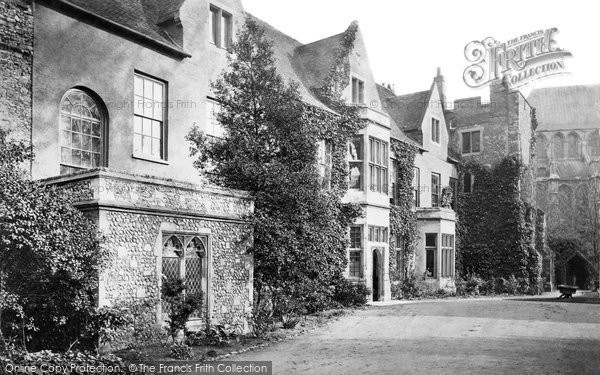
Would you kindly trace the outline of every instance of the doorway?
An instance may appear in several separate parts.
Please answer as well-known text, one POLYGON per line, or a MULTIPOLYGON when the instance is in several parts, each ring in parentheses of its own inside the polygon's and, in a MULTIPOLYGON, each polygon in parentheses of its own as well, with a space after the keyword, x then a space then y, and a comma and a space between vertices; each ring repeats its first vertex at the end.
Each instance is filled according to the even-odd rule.
POLYGON ((379 301, 379 296, 380 296, 379 292, 380 282, 379 284, 380 276, 380 257, 377 250, 373 251, 372 274, 372 301, 379 301))

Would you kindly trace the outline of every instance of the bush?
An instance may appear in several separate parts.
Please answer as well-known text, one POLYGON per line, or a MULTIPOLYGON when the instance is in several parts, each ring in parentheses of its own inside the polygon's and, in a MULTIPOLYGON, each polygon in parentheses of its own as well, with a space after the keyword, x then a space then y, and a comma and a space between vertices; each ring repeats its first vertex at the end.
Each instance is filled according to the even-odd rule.
POLYGON ((395 299, 414 299, 422 297, 425 293, 424 289, 417 279, 413 273, 406 278, 401 280, 397 283, 392 286, 392 297, 395 299))
POLYGON ((162 286, 162 295, 164 296, 167 308, 169 332, 174 343, 179 332, 183 330, 184 338, 187 331, 186 325, 191 315, 196 311, 200 311, 203 303, 203 293, 189 294, 185 293, 186 286, 181 278, 165 281, 162 286))
POLYGON ((193 352, 191 347, 189 347, 186 343, 180 342, 182 343, 173 343, 170 347, 170 352, 169 357, 171 358, 178 359, 182 359, 184 360, 193 358, 193 352))
POLYGON ((5 132, 0 130, 0 297, 1 320, 0 329, 4 337, 18 338, 20 345, 34 350, 43 349, 65 350, 74 346, 92 350, 97 344, 95 333, 88 328, 95 322, 98 275, 105 259, 106 251, 100 244, 101 239, 94 223, 72 205, 72 193, 55 187, 42 185, 26 178, 20 167, 32 158, 30 147, 22 143, 9 141, 5 132))
POLYGON ((368 300, 367 298, 370 293, 370 291, 364 283, 354 283, 344 278, 339 281, 335 288, 334 296, 334 300, 338 303, 343 307, 354 307, 367 305, 366 304, 368 300))
POLYGON ((466 296, 476 296, 480 294, 480 287, 484 284, 484 280, 476 275, 470 275, 465 278, 466 279, 458 278, 455 280, 457 292, 456 290, 457 295, 466 296))

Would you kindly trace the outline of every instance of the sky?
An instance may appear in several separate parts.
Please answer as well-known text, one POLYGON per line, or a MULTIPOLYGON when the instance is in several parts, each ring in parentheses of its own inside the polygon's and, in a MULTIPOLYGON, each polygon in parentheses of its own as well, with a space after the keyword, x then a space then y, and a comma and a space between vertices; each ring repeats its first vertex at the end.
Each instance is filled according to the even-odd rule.
POLYGON ((397 94, 427 90, 439 66, 446 81, 448 99, 488 95, 489 88, 470 89, 463 81, 463 73, 469 64, 464 56, 465 46, 472 41, 491 37, 503 42, 537 30, 556 27, 559 31, 555 38, 559 47, 571 52, 573 56, 565 60, 567 75, 549 77, 522 88, 525 95, 533 88, 542 87, 600 83, 600 48, 596 47, 598 5, 592 1, 507 0, 490 2, 476 1, 441 1, 423 0, 419 1, 381 0, 306 0, 299 1, 254 0, 242 0, 245 10, 249 12, 303 43, 309 43, 344 31, 353 20, 357 20, 365 40, 371 67, 377 83, 393 84, 397 94))

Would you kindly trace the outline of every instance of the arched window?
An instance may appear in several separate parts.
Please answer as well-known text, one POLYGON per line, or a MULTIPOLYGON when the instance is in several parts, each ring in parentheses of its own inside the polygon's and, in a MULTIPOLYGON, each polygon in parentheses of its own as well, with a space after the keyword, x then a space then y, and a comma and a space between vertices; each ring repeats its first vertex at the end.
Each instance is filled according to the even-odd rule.
POLYGON ((598 130, 595 131, 589 135, 588 140, 588 152, 590 157, 600 157, 600 134, 598 130))
POLYGON ((204 297, 206 301, 206 286, 206 273, 207 237, 190 235, 170 234, 164 234, 163 239, 162 264, 162 278, 163 282, 181 279, 184 283, 186 288, 185 293, 190 294, 195 294, 201 292, 205 293, 204 297))
POLYGON ((61 101, 60 114, 60 132, 61 174, 68 174, 83 169, 97 168, 103 166, 105 162, 103 151, 104 144, 105 112, 103 105, 89 94, 79 89, 72 89, 67 92, 61 101))
POLYGON ((206 253, 206 249, 204 244, 200 238, 195 237, 187 244, 185 255, 185 278, 188 293, 195 294, 202 291, 202 259, 206 253))
POLYGON ((547 140, 545 136, 541 134, 540 133, 537 137, 536 153, 538 157, 538 160, 545 160, 548 158, 547 145, 547 140))
POLYGON ((169 281, 174 280, 180 277, 181 269, 181 263, 180 261, 183 255, 183 246, 180 239, 175 235, 169 237, 164 240, 162 258, 162 273, 164 281, 169 281))
POLYGON ((579 158, 580 156, 580 141, 579 136, 575 133, 570 133, 567 138, 567 154, 568 158, 579 158))
POLYGON ((557 134, 553 137, 553 156, 554 160, 557 160, 564 159, 564 138, 561 133, 557 134))

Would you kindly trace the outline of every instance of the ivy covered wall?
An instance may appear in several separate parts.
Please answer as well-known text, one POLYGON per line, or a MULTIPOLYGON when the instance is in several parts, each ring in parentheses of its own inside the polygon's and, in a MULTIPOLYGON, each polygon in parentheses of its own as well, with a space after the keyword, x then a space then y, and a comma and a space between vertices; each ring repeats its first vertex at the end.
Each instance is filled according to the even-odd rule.
POLYGON ((461 165, 461 176, 469 172, 473 178, 472 192, 464 193, 464 178, 460 179, 458 207, 456 268, 459 276, 477 275, 484 279, 517 277, 523 292, 538 292, 540 287, 541 259, 539 251, 544 239, 543 225, 540 226, 541 214, 523 199, 521 182, 527 170, 518 156, 507 156, 493 167, 487 167, 473 161, 465 162, 461 165))
POLYGON ((396 178, 395 193, 395 204, 391 204, 390 215, 390 249, 398 248, 397 240, 397 236, 401 237, 404 243, 404 251, 402 255, 402 269, 398 269, 398 263, 396 257, 390 256, 390 278, 392 282, 405 278, 413 267, 414 257, 417 240, 417 221, 416 212, 412 209, 413 193, 413 185, 412 185, 415 156, 418 151, 416 146, 403 142, 392 139, 391 144, 391 150, 397 164, 397 174, 391 178, 396 178))

